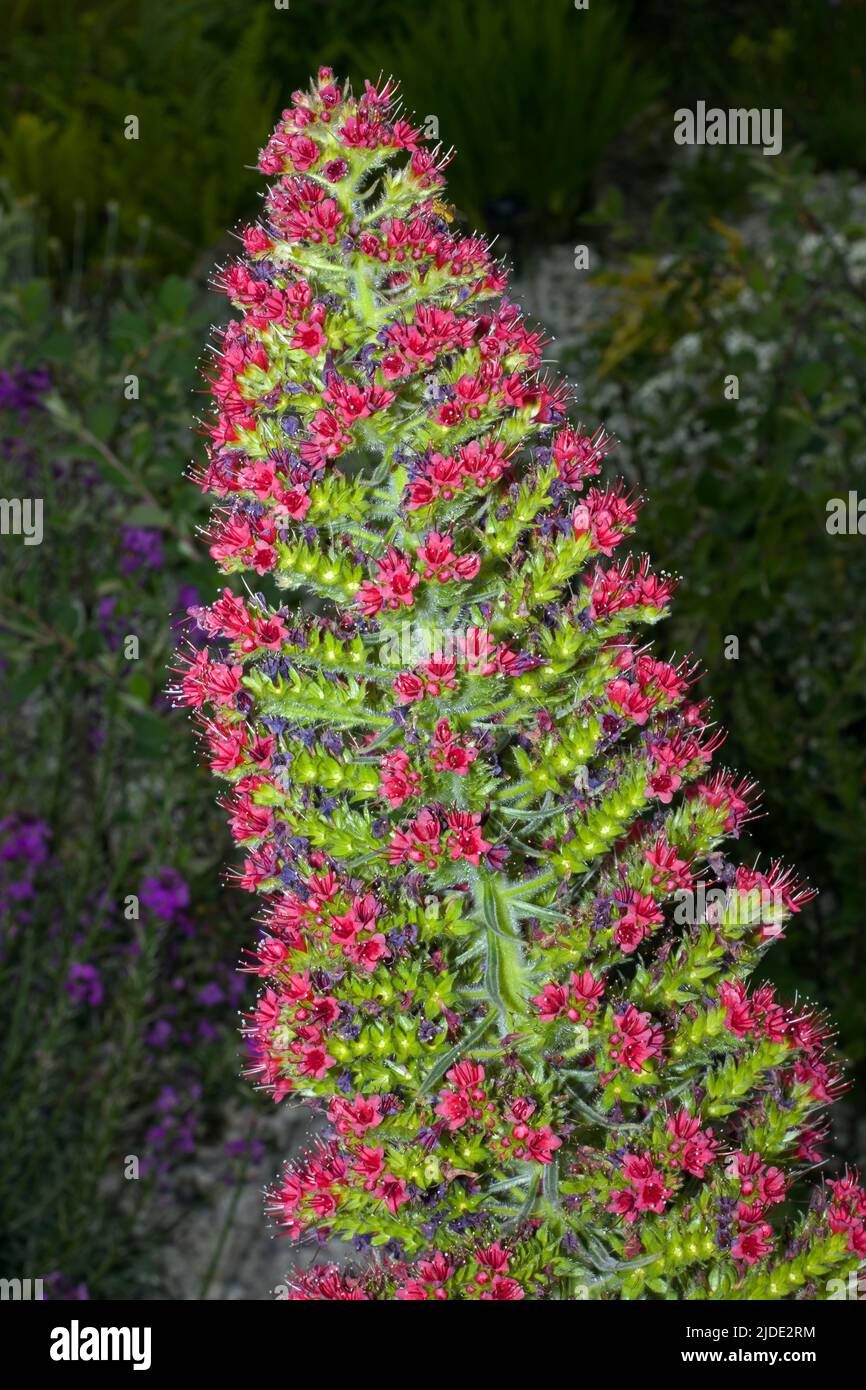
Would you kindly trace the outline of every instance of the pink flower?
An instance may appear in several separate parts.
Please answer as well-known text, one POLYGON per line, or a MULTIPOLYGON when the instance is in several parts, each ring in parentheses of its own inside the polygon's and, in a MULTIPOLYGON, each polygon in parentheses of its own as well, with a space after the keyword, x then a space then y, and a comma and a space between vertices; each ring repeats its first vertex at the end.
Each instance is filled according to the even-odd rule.
POLYGON ((614 940, 626 954, 634 951, 645 937, 649 935, 653 927, 663 922, 664 914, 651 897, 640 894, 634 890, 621 890, 615 895, 621 915, 614 929, 614 940))
POLYGON ((770 1253, 773 1247, 772 1236, 772 1229, 766 1222, 740 1234, 731 1248, 731 1255, 736 1260, 741 1260, 748 1266, 753 1265, 770 1253))
POLYGON ((448 720, 440 720, 436 727, 435 739, 430 748, 429 754, 438 772, 449 772, 462 776, 466 775, 477 756, 477 749, 470 745, 463 745, 454 737, 448 720))
POLYGON ((406 1181, 386 1173, 373 1195, 385 1201, 387 1207, 391 1214, 396 1216, 400 1206, 409 1200, 406 1181))
POLYGON ((661 1054, 663 1039, 661 1028, 653 1024, 649 1014, 640 1012, 632 1005, 628 1005, 624 1013, 614 1017, 614 1029, 608 1045, 608 1053, 612 1062, 638 1073, 643 1070, 644 1063, 661 1054))
POLYGON ((482 1293, 480 1297, 484 1301, 517 1301, 526 1298, 523 1289, 517 1281, 509 1277, 496 1276, 488 1290, 482 1293))
POLYGON ((483 839, 479 828, 481 818, 480 814, 458 811, 449 811, 447 817, 447 827, 446 840, 451 860, 463 858, 475 866, 479 865, 481 855, 491 849, 491 844, 483 839))
POLYGON ((411 607, 414 602, 414 590, 420 581, 420 576, 410 570, 406 557, 393 548, 389 548, 384 558, 378 563, 374 581, 366 581, 358 595, 366 616, 373 616, 384 606, 394 610, 402 606, 411 607))
POLYGON ((338 1133, 345 1135, 350 1133, 361 1138, 368 1130, 381 1124, 383 1120, 379 1107, 381 1098, 377 1095, 368 1096, 357 1095, 351 1103, 339 1096, 332 1098, 328 1107, 328 1118, 334 1123, 338 1133))
POLYGON ((392 687, 397 697, 398 702, 402 704, 409 704, 422 699, 425 693, 425 684, 421 677, 413 672, 401 673, 392 683, 392 687))
POLYGON ((554 1135, 549 1126, 545 1126, 538 1130, 530 1130, 522 1142, 526 1158, 545 1165, 552 1163, 554 1153, 561 1145, 562 1141, 554 1135))

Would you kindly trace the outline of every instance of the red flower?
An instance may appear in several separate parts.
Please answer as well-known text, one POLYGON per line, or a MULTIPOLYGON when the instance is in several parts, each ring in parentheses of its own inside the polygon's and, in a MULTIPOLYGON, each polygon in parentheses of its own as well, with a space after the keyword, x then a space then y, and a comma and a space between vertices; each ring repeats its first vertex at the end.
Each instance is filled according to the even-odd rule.
POLYGON ((658 1214, 664 1211, 667 1202, 673 1194, 673 1189, 667 1186, 663 1176, 656 1167, 650 1154, 627 1154, 623 1161, 621 1172, 630 1189, 613 1191, 607 1209, 618 1215, 624 1216, 628 1224, 633 1224, 641 1212, 650 1211, 658 1214))
POLYGON ((420 775, 410 767, 408 755, 401 748, 383 756, 380 762, 380 784, 383 794, 393 807, 399 807, 409 797, 417 794, 420 789, 420 775))
POLYGON ((651 1022, 650 1014, 640 1012, 632 1005, 628 1005, 624 1013, 614 1017, 614 1029, 608 1045, 608 1053, 612 1061, 637 1073, 642 1071, 645 1062, 661 1055, 663 1040, 661 1028, 651 1022))
POLYGON ((451 859, 463 858, 476 866, 480 863, 480 855, 491 849, 491 845, 482 838, 479 827, 481 818, 480 814, 458 811, 449 811, 447 817, 448 830, 446 840, 451 859))
POLYGON ((413 672, 405 672, 395 678, 392 687, 400 704, 409 704, 424 697, 425 691, 425 684, 421 677, 413 672))
POLYGON ((579 975, 574 972, 570 974, 568 985, 546 984, 541 995, 533 997, 532 1002, 538 1007, 543 1021, 551 1021, 558 1017, 564 1017, 574 1024, 590 1024, 604 990, 604 981, 596 980, 588 970, 579 975))
POLYGON ((525 1158, 546 1165, 552 1163, 554 1153, 561 1145, 562 1141, 554 1135, 549 1126, 545 1126, 538 1130, 530 1130, 522 1141, 522 1146, 525 1158))
POLYGON ((713 1161, 719 1146, 710 1128, 702 1130, 700 1117, 691 1115, 686 1109, 680 1109, 676 1114, 669 1117, 666 1127, 672 1137, 667 1150, 673 1163, 684 1171, 702 1179, 707 1168, 713 1161))
POLYGON ((438 819, 433 813, 425 809, 415 818, 406 831, 396 831, 390 842, 388 853, 389 860, 392 864, 401 863, 408 859, 417 864, 435 867, 441 850, 440 837, 442 828, 438 819))
POLYGON ((483 1292, 480 1296, 483 1301, 517 1301, 526 1298, 523 1289, 519 1283, 512 1278, 504 1278, 496 1275, 488 1291, 483 1292))
POLYGON ((302 322, 297 325, 291 342, 291 346, 302 350, 314 359, 326 345, 327 340, 321 322, 315 321, 302 322))
POLYGON ((353 94, 324 66, 307 90, 294 92, 259 160, 274 177, 259 221, 243 230, 242 257, 219 270, 218 283, 236 309, 205 373, 213 402, 197 484, 218 498, 207 541, 218 569, 245 573, 245 590, 191 609, 190 652, 179 662, 177 698, 196 711, 212 769, 226 780, 230 832, 246 849, 234 879, 265 900, 257 943, 243 967, 261 980, 261 995, 245 1021, 250 1074, 275 1098, 327 1108, 325 1136, 285 1171, 269 1202, 289 1236, 383 1250, 354 1276, 325 1265, 292 1277, 293 1299, 510 1300, 567 1296, 550 1205, 553 1160, 562 1158, 561 1210, 593 1257, 604 1247, 634 1269, 608 1267, 607 1294, 615 1296, 649 1250, 677 1256, 650 1271, 651 1294, 672 1299, 697 1286, 712 1297, 767 1258, 780 1268, 836 1250, 841 1274, 866 1255, 866 1197, 853 1174, 832 1180, 796 1223, 795 1240, 777 1259, 767 1215, 786 1200, 795 1163, 814 1163, 826 1127, 816 1112, 842 1085, 826 1020, 810 1008, 784 1008, 771 985, 745 986, 756 959, 812 895, 781 865, 731 867, 719 846, 755 813, 754 784, 708 768, 724 736, 711 726, 708 701, 692 699, 693 662, 656 659, 638 629, 664 616, 675 584, 652 573, 646 558, 614 561, 638 515, 625 483, 599 481, 612 438, 565 423, 572 395, 544 366, 545 337, 525 321, 483 236, 460 234, 435 196, 448 157, 405 118, 391 80, 353 94), (777 1168, 754 1150, 726 1154, 704 1117, 722 1114, 727 1145, 786 1127, 777 1168), (695 888, 695 874, 727 896, 684 930, 670 899, 695 888), (505 1217, 529 1164, 546 1168, 543 1196, 511 1234, 505 1217), (269 607, 252 575, 272 573, 282 598, 269 607), (739 1069, 762 1061, 748 1093, 739 1069), (496 914, 487 898, 488 875, 496 875, 496 914), (413 653, 393 663, 397 636, 413 653))
POLYGON ((635 950, 644 938, 650 934, 652 927, 664 922, 664 915, 652 897, 642 895, 634 890, 619 890, 615 896, 621 915, 614 929, 614 940, 626 954, 635 950))
POLYGON ((471 765, 477 757, 477 749, 469 745, 463 745, 454 737, 448 720, 440 720, 436 726, 435 737, 428 753, 438 772, 451 772, 462 776, 467 774, 471 765))
POLYGON ((766 1256, 773 1249, 772 1234, 772 1229, 766 1222, 740 1234, 731 1248, 731 1255, 736 1260, 742 1260, 746 1265, 750 1266, 766 1256))
POLYGON ((373 616, 383 607, 398 609, 402 606, 411 607, 414 602, 414 590, 420 581, 420 576, 410 570, 406 557, 391 547, 383 559, 377 564, 375 580, 365 582, 359 592, 359 598, 366 616, 373 616))
POLYGON ((409 1201, 406 1180, 386 1174, 376 1189, 374 1195, 378 1198, 384 1200, 391 1214, 396 1216, 400 1206, 409 1201))
POLYGON ((367 1096, 357 1095, 351 1103, 340 1097, 333 1097, 328 1106, 328 1116, 339 1134, 352 1134, 359 1137, 363 1136, 368 1130, 381 1124, 383 1119, 379 1107, 381 1098, 377 1095, 367 1096))

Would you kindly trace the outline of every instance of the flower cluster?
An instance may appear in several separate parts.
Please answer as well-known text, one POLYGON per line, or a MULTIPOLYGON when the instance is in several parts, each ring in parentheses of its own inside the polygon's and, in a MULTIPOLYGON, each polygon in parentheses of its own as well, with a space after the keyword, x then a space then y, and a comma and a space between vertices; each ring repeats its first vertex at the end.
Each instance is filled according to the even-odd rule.
POLYGON ((638 633, 665 615, 674 586, 643 558, 616 555, 634 529, 638 505, 620 481, 601 479, 612 440, 568 422, 569 389, 542 371, 543 340, 506 298, 507 278, 482 239, 456 234, 440 196, 445 158, 400 114, 390 81, 355 95, 323 68, 308 92, 296 92, 259 161, 273 182, 260 220, 243 231, 243 255, 217 278, 239 315, 215 338, 212 380, 216 410, 198 483, 217 498, 209 543, 220 570, 272 576, 277 593, 231 592, 191 615, 208 642, 180 659, 177 697, 195 711, 243 859, 237 881, 263 900, 262 936, 246 964, 262 985, 246 1026, 250 1072, 277 1102, 291 1095, 320 1113, 318 1145, 285 1168, 268 1196, 273 1219, 296 1240, 351 1240, 362 1264, 320 1267, 292 1280, 294 1299, 708 1298, 809 1296, 826 1273, 847 1273, 863 1255, 865 1197, 851 1174, 819 1190, 808 1209, 785 1203, 797 1164, 819 1154, 822 1108, 841 1086, 822 1017, 809 1007, 793 1010, 747 978, 811 894, 779 863, 766 870, 728 863, 720 846, 756 812, 755 786, 710 763, 723 738, 693 694, 695 665, 654 656, 638 633))

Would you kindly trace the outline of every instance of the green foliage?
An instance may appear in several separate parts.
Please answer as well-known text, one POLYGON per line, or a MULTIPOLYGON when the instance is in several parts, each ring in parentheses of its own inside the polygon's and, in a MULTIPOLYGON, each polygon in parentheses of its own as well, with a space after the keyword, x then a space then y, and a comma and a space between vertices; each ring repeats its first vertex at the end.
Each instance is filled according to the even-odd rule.
POLYGON ((1 109, 0 172, 19 195, 32 195, 57 242, 55 271, 105 256, 145 256, 155 267, 183 269, 255 203, 256 185, 249 166, 256 140, 263 142, 278 109, 309 69, 323 60, 403 72, 415 106, 438 115, 443 141, 464 149, 463 168, 484 169, 483 180, 457 177, 454 190, 461 211, 480 225, 492 225, 513 200, 528 229, 545 237, 566 229, 587 198, 596 166, 612 141, 647 104, 657 87, 626 40, 624 6, 575 11, 570 0, 473 6, 447 0, 426 8, 383 0, 310 0, 279 11, 270 3, 238 5, 234 0, 151 0, 144 6, 125 0, 92 0, 59 9, 51 0, 18 0, 0 19, 0 49, 8 55, 1 109), (479 120, 478 91, 492 94, 486 117, 479 120), (138 139, 125 138, 125 119, 138 116, 138 139), (455 47, 465 59, 454 64, 455 47))
POLYGON ((85 0, 73 6, 58 6, 50 0, 19 0, 4 9, 0 25, 4 95, 0 100, 0 169, 17 194, 34 196, 46 227, 59 242, 57 260, 65 273, 104 255, 146 256, 152 266, 185 270, 200 250, 225 237, 225 229, 254 204, 257 186, 250 170, 251 140, 264 140, 281 102, 320 54, 340 52, 358 30, 386 17, 392 0, 318 0, 279 11, 270 3, 239 5, 233 0, 147 0, 85 0), (138 139, 125 137, 125 119, 138 116, 138 139))
MULTIPOLYGON (((84 0, 62 7, 49 0, 14 0, 0 18, 0 177, 35 200, 46 236, 54 238, 51 273, 65 275, 102 260, 146 256, 152 268, 183 270, 256 203, 250 149, 264 139, 280 106, 320 61, 335 62, 353 71, 400 72, 417 113, 437 116, 444 145, 455 145, 464 157, 453 166, 452 198, 471 223, 525 239, 570 236, 602 164, 635 181, 667 163, 672 108, 700 97, 724 105, 763 105, 783 107, 786 145, 797 137, 828 165, 862 167, 863 7, 797 0, 783 16, 745 0, 731 0, 722 13, 702 0, 684 0, 678 5, 610 0, 579 12, 569 0, 468 5, 459 0, 405 6, 397 0, 300 0, 281 11, 266 0, 147 0, 84 0), (124 138, 126 116, 139 116, 139 140, 124 138)), ((735 158, 724 191, 716 181, 705 193, 713 200, 736 196, 740 160, 735 158)))
POLYGON ((461 0, 442 0, 418 13, 405 9, 397 20, 398 35, 381 31, 362 47, 355 61, 356 72, 385 70, 398 74, 422 126, 430 113, 436 117, 443 146, 456 146, 460 156, 449 170, 449 197, 472 226, 522 230, 543 239, 569 234, 591 191, 595 170, 615 139, 643 114, 658 91, 658 82, 628 38, 626 5, 593 5, 579 12, 570 0, 550 0, 534 5, 521 0, 504 0, 492 6, 468 5, 461 0))
POLYGON ((643 0, 634 13, 634 27, 641 42, 663 54, 667 81, 675 106, 703 98, 710 106, 782 108, 786 146, 802 140, 819 163, 831 168, 864 168, 863 88, 866 47, 866 8, 856 0, 788 0, 783 4, 758 5, 752 0, 728 0, 723 7, 700 0, 679 0, 675 7, 663 0, 643 0))
POLYGON ((194 1144, 216 1137, 236 1066, 237 1044, 225 1004, 237 991, 238 900, 225 901, 216 877, 224 832, 205 777, 190 775, 185 719, 172 714, 162 693, 174 641, 168 618, 195 600, 195 586, 205 580, 190 541, 198 510, 194 491, 177 479, 177 456, 192 452, 189 425, 194 348, 207 320, 207 304, 191 282, 170 278, 144 297, 133 295, 87 312, 56 301, 46 280, 17 278, 33 230, 15 209, 5 208, 0 223, 0 370, 14 374, 50 365, 50 380, 27 410, 0 412, 0 495, 44 500, 44 540, 30 547, 17 535, 2 536, 0 739, 4 749, 4 810, 45 828, 47 858, 9 852, 17 830, 3 821, 0 885, 4 919, 0 957, 0 1001, 5 1031, 0 1100, 4 1117, 0 1154, 0 1264, 9 1274, 86 1282, 91 1297, 147 1297, 162 1289, 154 1259, 167 1232, 185 1214, 184 1166, 194 1144), (162 915, 149 904, 145 882, 169 867, 188 891, 190 903, 162 915), (145 528, 153 560, 132 566, 125 528, 145 528), (81 998, 71 983, 76 966, 96 971, 98 998, 81 998), (141 1179, 128 1179, 126 1155, 140 1159, 141 1179), (128 914, 130 895, 140 897, 138 917, 128 914), (138 641, 137 658, 125 649, 130 635, 138 641), (125 398, 134 374, 139 398, 125 398))

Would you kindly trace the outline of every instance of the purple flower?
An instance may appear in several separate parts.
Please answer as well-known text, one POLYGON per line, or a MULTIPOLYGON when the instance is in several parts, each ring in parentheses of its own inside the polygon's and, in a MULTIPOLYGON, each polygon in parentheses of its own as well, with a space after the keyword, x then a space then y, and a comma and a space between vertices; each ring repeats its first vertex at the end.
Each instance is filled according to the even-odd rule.
POLYGON ((198 1002, 206 1006, 214 1006, 222 1003, 225 996, 219 985, 215 982, 211 981, 200 990, 197 996, 198 1002))
POLYGON ((230 1157, 242 1158, 247 1157, 254 1163, 261 1162, 266 1152, 265 1147, 261 1140, 255 1137, 247 1139, 241 1138, 226 1141, 224 1145, 224 1151, 230 1157))
POLYGON ((52 833, 48 825, 43 821, 12 815, 0 820, 0 860, 26 859, 33 868, 46 862, 49 853, 47 843, 52 833))
POLYGON ((168 867, 158 870, 157 875, 144 879, 139 894, 141 903, 152 911, 162 920, 171 922, 189 905, 190 897, 189 886, 175 869, 168 867))
POLYGON ((24 416, 43 407, 41 398, 51 387, 51 377, 47 368, 43 367, 32 370, 22 367, 18 367, 11 370, 4 369, 0 370, 0 410, 15 411, 24 416))
POLYGON ((155 1102, 154 1108, 161 1113, 170 1112, 176 1108, 180 1102, 180 1098, 178 1093, 173 1086, 163 1086, 155 1102))
POLYGON ((160 569, 163 563, 163 550, 161 531, 151 527, 123 526, 120 531, 123 550, 120 561, 121 572, 125 575, 131 575, 141 568, 160 569))
POLYGON ((53 1271, 43 1277, 42 1301, 89 1301, 90 1296, 86 1283, 82 1281, 75 1283, 60 1271, 53 1271))
POLYGON ((198 589, 194 585, 186 584, 182 584, 178 590, 175 605, 177 608, 185 610, 190 607, 196 606, 201 603, 201 596, 198 589))
POLYGON ((20 902, 34 897, 34 888, 33 883, 29 880, 11 880, 5 887, 10 900, 14 902, 20 902))
POLYGON ((145 1039, 150 1046, 157 1048, 164 1048, 169 1042, 173 1034, 173 1029, 171 1024, 165 1019, 160 1019, 154 1023, 147 1033, 145 1039))
POLYGON ((97 1007, 102 1001, 104 997, 104 990, 98 969, 93 964, 73 962, 65 986, 68 993, 75 1003, 85 1003, 92 1007, 97 1007))

